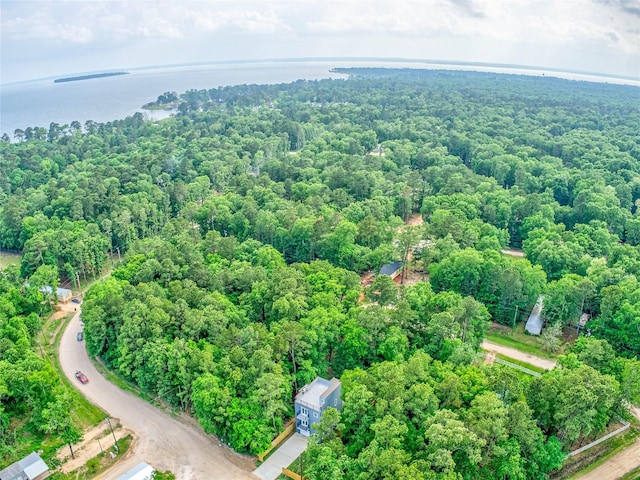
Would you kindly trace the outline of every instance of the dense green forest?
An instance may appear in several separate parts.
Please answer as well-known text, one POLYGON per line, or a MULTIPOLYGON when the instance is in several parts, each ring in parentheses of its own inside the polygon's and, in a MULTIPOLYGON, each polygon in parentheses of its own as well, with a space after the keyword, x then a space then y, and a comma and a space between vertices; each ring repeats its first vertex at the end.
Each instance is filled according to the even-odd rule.
POLYGON ((10 266, 0 272, 0 458, 7 464, 33 451, 36 447, 44 451, 44 456, 50 459, 61 444, 80 440, 81 432, 75 423, 72 410, 77 405, 73 397, 56 372, 49 358, 42 353, 42 347, 37 352, 31 347, 36 343, 35 336, 40 335, 41 317, 51 311, 49 303, 40 291, 41 286, 54 284, 52 274, 57 281, 56 269, 44 264, 31 277, 29 286, 22 285, 18 269, 10 266))
MULTIPOLYGON (((568 448, 602 431, 615 415, 624 415, 626 401, 640 401, 640 211, 639 88, 542 78, 467 72, 351 69, 349 80, 300 81, 284 85, 245 85, 184 92, 176 117, 152 123, 139 114, 120 121, 30 128, 14 132, 15 142, 0 142, 0 247, 23 251, 19 277, 96 277, 113 257, 123 256, 124 263, 87 293, 83 309, 88 350, 122 375, 177 408, 192 412, 208 432, 216 433, 240 451, 260 452, 292 414, 292 395, 317 375, 342 377, 344 411, 323 416, 321 442, 312 444, 308 478, 541 478, 560 465, 568 448), (535 380, 476 363, 476 352, 492 321, 508 325, 525 318, 540 294, 545 294, 544 315, 553 326, 575 325, 583 313, 589 314, 589 338, 581 336, 557 368, 535 380), (380 276, 361 299, 360 274, 393 260, 410 260, 410 268, 428 273, 428 282, 399 286, 380 276), (500 253, 506 247, 522 248, 527 257, 516 259, 500 253), (422 214, 423 226, 404 226, 415 213, 422 214)), ((6 326, 21 312, 2 307, 0 321, 6 326)), ((3 407, 18 401, 9 388, 2 396, 3 407)))

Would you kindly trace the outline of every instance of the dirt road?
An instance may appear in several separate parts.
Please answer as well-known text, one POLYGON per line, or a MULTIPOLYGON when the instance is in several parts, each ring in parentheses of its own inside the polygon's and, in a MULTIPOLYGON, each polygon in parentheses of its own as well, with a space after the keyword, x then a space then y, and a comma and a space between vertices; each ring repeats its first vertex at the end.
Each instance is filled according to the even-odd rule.
POLYGON ((247 458, 236 454, 231 450, 221 446, 197 427, 186 425, 135 396, 118 388, 99 374, 89 359, 85 349, 84 341, 76 341, 76 335, 81 329, 78 310, 63 335, 60 345, 60 363, 65 374, 83 395, 106 411, 111 416, 119 419, 123 427, 134 432, 138 439, 127 459, 100 478, 113 480, 144 460, 158 470, 171 470, 178 480, 235 480, 256 479, 250 472, 253 467, 247 458), (83 371, 89 379, 89 383, 82 385, 74 378, 77 370, 83 371))
MULTIPOLYGON (((614 456, 597 468, 586 474, 578 478, 578 480, 615 480, 621 477, 625 474, 640 466, 640 439, 633 444, 633 445, 614 456)), ((483 349, 489 352, 496 352, 511 358, 525 362, 535 366, 549 370, 555 366, 556 361, 545 359, 519 351, 515 349, 499 345, 489 341, 485 340, 482 345, 483 349)), ((630 410, 640 420, 640 408, 634 408, 630 410)))
MULTIPOLYGON (((105 421, 83 434, 83 440, 73 446, 74 458, 71 457, 70 449, 66 446, 61 448, 56 456, 59 461, 64 462, 61 466, 61 470, 66 473, 70 472, 85 465, 87 461, 97 456, 102 452, 106 452, 114 446, 113 436, 119 440, 128 435, 133 435, 133 433, 113 425, 114 430, 112 434, 105 421)), ((112 424, 119 420, 112 419, 112 424)))
POLYGON ((616 480, 629 472, 640 466, 640 438, 633 445, 614 456, 597 468, 584 475, 578 477, 578 480, 616 480))
POLYGON ((546 370, 550 370, 554 368, 556 364, 555 360, 544 359, 539 357, 522 352, 513 348, 507 347, 485 340, 482 342, 482 349, 491 352, 495 352, 516 360, 528 363, 532 365, 546 370))

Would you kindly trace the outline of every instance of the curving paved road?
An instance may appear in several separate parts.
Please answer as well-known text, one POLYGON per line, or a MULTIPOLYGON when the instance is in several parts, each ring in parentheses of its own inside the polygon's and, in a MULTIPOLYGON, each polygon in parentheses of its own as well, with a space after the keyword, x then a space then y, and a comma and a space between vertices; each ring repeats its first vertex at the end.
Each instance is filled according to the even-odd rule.
POLYGON ((62 336, 59 352, 62 370, 80 392, 91 401, 119 420, 122 426, 134 432, 138 438, 132 450, 132 454, 102 478, 113 479, 124 473, 143 460, 160 470, 171 470, 176 476, 177 480, 247 480, 256 478, 247 470, 238 466, 244 464, 248 467, 247 459, 226 448, 221 447, 199 429, 182 423, 137 397, 120 389, 100 375, 91 362, 86 351, 84 341, 78 342, 75 337, 81 329, 78 311, 69 324, 62 336), (74 378, 77 370, 83 371, 89 377, 89 384, 82 385, 74 378))

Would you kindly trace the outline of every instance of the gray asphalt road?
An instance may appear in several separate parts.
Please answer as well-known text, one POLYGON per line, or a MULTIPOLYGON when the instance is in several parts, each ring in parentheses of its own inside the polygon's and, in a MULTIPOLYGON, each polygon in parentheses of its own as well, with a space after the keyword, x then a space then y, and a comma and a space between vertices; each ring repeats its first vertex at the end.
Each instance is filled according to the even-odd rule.
POLYGON ((218 445, 212 437, 206 435, 197 427, 184 424, 135 396, 118 388, 100 375, 89 359, 85 349, 85 341, 76 341, 76 335, 81 329, 78 312, 70 322, 61 340, 59 353, 61 366, 65 374, 88 399, 106 411, 113 418, 117 418, 123 426, 136 433, 138 440, 133 449, 132 455, 102 478, 111 479, 116 478, 143 460, 160 470, 171 470, 178 480, 240 480, 256 478, 248 471, 249 465, 247 459, 236 454, 232 451, 218 445), (89 379, 89 383, 83 385, 74 377, 77 370, 83 371, 89 379))

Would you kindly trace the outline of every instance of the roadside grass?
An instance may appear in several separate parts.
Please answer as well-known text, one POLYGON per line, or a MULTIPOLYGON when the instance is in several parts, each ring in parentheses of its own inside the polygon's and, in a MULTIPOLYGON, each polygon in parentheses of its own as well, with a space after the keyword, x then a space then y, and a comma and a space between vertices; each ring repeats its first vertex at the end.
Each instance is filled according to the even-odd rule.
POLYGON ((618 480, 636 480, 640 479, 640 466, 632 471, 626 474, 618 480))
POLYGON ((513 348, 545 359, 555 359, 561 352, 555 355, 551 355, 541 350, 538 344, 537 337, 524 333, 524 327, 521 323, 514 331, 510 330, 507 331, 491 328, 485 337, 486 339, 500 345, 513 348))
POLYGON ((127 391, 140 398, 152 405, 175 417, 179 415, 180 411, 156 396, 152 396, 141 390, 134 384, 110 369, 103 363, 94 357, 90 357, 90 359, 100 374, 106 378, 109 382, 114 384, 123 390, 127 391))
POLYGON ((502 354, 498 353, 496 357, 509 362, 523 367, 538 373, 543 373, 547 370, 544 369, 519 360, 514 359, 502 354))
MULTIPOLYGON (((69 473, 55 472, 48 478, 52 480, 89 480, 94 478, 108 469, 122 458, 130 448, 132 441, 132 436, 129 435, 117 440, 118 450, 118 454, 114 454, 113 458, 105 452, 87 461, 85 465, 69 473)), ((108 452, 113 452, 110 448, 108 452)))
MULTIPOLYGON (((105 412, 90 402, 75 389, 68 378, 62 373, 62 369, 59 361, 58 350, 62 335, 74 314, 70 314, 58 320, 48 320, 43 329, 46 332, 55 331, 58 326, 60 327, 52 345, 48 341, 42 348, 46 354, 46 358, 51 362, 54 368, 58 373, 62 383, 66 385, 71 395, 73 406, 72 411, 79 427, 82 429, 95 426, 101 422, 106 416, 105 412)), ((46 333, 44 339, 46 340, 47 336, 46 333)))
POLYGON ((153 399, 142 391, 135 385, 108 368, 104 363, 94 357, 90 357, 90 359, 100 374, 106 378, 109 382, 114 384, 120 388, 148 401, 148 402, 153 403, 153 399))
MULTIPOLYGON (((62 372, 59 360, 58 351, 62 334, 73 316, 71 312, 66 316, 54 319, 53 311, 42 323, 39 333, 34 336, 32 346, 36 354, 51 364, 62 384, 70 394, 72 406, 71 410, 74 424, 83 431, 100 423, 107 416, 102 410, 90 402, 73 387, 72 383, 62 372)), ((5 438, 13 437, 13 441, 8 442, 11 446, 11 451, 2 459, 9 463, 25 456, 34 451, 40 451, 42 456, 52 468, 59 462, 55 457, 57 451, 66 444, 60 437, 53 435, 44 435, 30 432, 31 428, 23 421, 12 419, 5 431, 5 438)), ((19 265, 21 255, 2 252, 0 256, 0 269, 9 264, 15 263, 19 265)), ((85 289, 91 284, 102 279, 103 277, 89 281, 85 289)), ((110 269, 104 274, 108 275, 110 269)))
POLYGON ((629 430, 598 445, 582 453, 575 457, 568 458, 560 471, 550 477, 553 480, 577 480, 589 472, 603 464, 613 456, 632 445, 640 436, 640 432, 635 428, 630 428, 629 430))
MULTIPOLYGON (((62 331, 72 317, 71 314, 58 319, 52 319, 53 315, 46 319, 41 329, 41 333, 35 336, 33 346, 36 352, 46 361, 50 363, 71 397, 72 406, 71 410, 74 424, 81 429, 94 426, 104 419, 105 415, 99 408, 89 402, 72 386, 70 381, 62 373, 59 362, 57 351, 62 331), (57 330, 58 332, 52 344, 50 341, 57 330)), ((23 422, 12 421, 8 426, 6 433, 14 438, 12 458, 19 459, 34 451, 41 451, 43 459, 54 465, 56 452, 66 444, 60 437, 53 435, 44 435, 31 432, 29 427, 23 422)))

